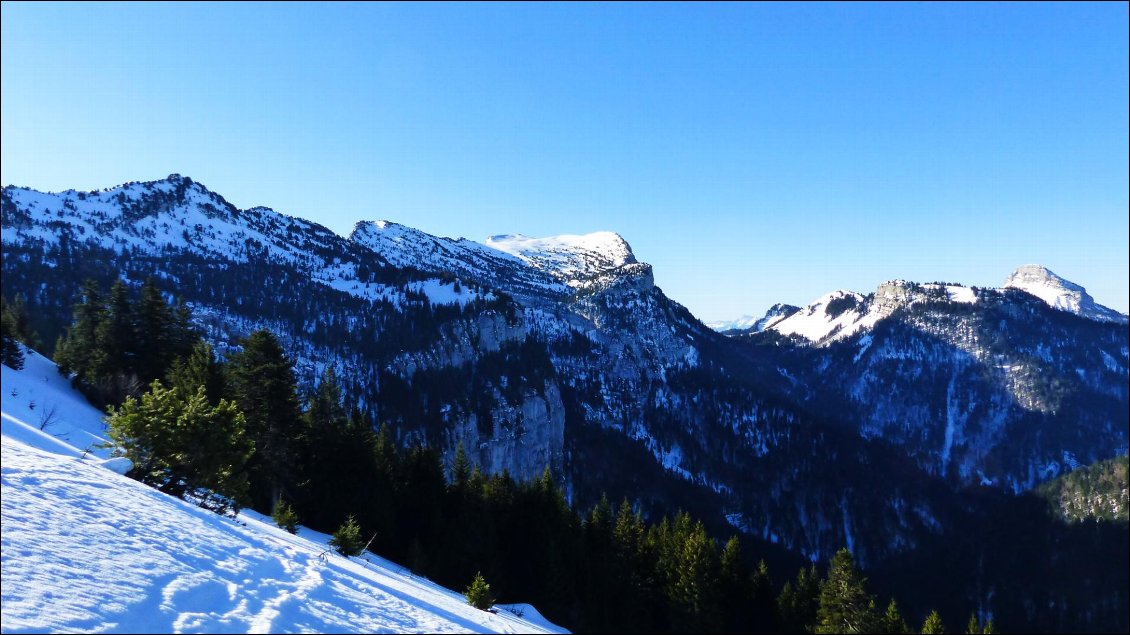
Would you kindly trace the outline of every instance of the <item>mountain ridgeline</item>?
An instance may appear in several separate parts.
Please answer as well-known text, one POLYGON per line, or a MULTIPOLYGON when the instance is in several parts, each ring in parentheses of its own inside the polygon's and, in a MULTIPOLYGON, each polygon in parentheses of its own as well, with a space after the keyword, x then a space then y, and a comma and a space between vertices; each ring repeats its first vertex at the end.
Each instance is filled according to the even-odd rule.
POLYGON ((961 548, 955 568, 913 611, 948 593, 957 611, 976 605, 1003 629, 1127 630, 1126 559, 1113 558, 1109 584, 1080 600, 1069 579, 1050 582, 1039 552, 1054 543, 1061 559, 1085 556, 1127 536, 1124 519, 1091 533, 1066 527, 1044 505, 1029 506, 1027 491, 1076 468, 1126 454, 1130 434, 1127 318, 1094 302, 1084 290, 1037 267, 1024 267, 1000 290, 894 281, 867 295, 837 291, 804 308, 778 306, 747 329, 718 334, 664 294, 622 237, 608 232, 540 239, 504 234, 481 243, 437 237, 388 221, 360 222, 347 239, 317 224, 263 208, 241 210, 187 177, 171 177, 91 192, 45 193, 9 186, 2 193, 3 296, 20 298, 42 342, 53 342, 69 324, 85 278, 107 288, 117 279, 139 289, 147 280, 191 309, 193 322, 222 356, 238 353, 240 339, 261 328, 277 333, 308 392, 332 368, 348 398, 403 445, 427 444, 451 467, 460 447, 482 472, 533 482, 547 469, 579 508, 625 497, 650 518, 688 509, 718 535, 738 529, 774 561, 792 566, 826 559, 847 545, 881 588, 900 584, 907 572, 961 548), (1017 542, 969 530, 990 521, 1007 526, 1013 517, 1041 538, 1017 542), (1063 616, 1067 599, 1087 607, 1063 616), (1012 563, 988 571, 985 561, 1012 563))

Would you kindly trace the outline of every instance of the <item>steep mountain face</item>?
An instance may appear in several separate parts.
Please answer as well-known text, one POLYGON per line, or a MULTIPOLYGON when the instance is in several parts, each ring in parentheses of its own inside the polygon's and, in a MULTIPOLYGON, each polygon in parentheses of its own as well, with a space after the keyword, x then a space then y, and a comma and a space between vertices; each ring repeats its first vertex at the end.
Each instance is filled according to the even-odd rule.
MULTIPOLYGON (((779 364, 797 377, 795 398, 823 411, 842 413, 838 420, 867 438, 881 438, 902 448, 922 469, 959 485, 997 485, 1019 493, 1068 470, 1126 452, 1130 427, 1126 320, 1096 320, 1057 301, 1059 294, 1041 298, 1015 288, 981 289, 949 284, 920 284, 896 281, 885 283, 870 295, 839 291, 827 295, 763 333, 739 337, 750 345, 790 337, 786 346, 772 348, 779 364)), ((1055 289, 1082 289, 1057 278, 1055 289)), ((1109 318, 1110 310, 1092 303, 1085 305, 1109 318)), ((1026 267, 1009 279, 1022 279, 1026 267)))
POLYGON ((26 294, 44 341, 52 341, 69 319, 82 279, 126 280, 135 285, 153 276, 167 293, 184 296, 206 336, 225 352, 254 328, 271 328, 287 343, 304 385, 312 387, 326 367, 334 367, 351 397, 392 428, 401 443, 425 442, 441 447, 450 461, 460 444, 485 471, 530 479, 549 466, 580 504, 626 496, 650 513, 681 508, 814 561, 848 544, 863 563, 880 561, 938 538, 970 504, 954 493, 954 487, 982 482, 1022 490, 1079 463, 1110 456, 1126 444, 1126 326, 1055 311, 1025 292, 891 282, 871 295, 836 291, 806 308, 776 306, 750 333, 730 339, 709 329, 656 286, 651 266, 638 262, 624 238, 610 232, 547 238, 496 235, 483 243, 438 237, 388 221, 360 222, 347 239, 313 223, 261 208, 239 210, 191 179, 176 176, 89 193, 71 191, 49 194, 9 186, 3 190, 3 291, 26 294))

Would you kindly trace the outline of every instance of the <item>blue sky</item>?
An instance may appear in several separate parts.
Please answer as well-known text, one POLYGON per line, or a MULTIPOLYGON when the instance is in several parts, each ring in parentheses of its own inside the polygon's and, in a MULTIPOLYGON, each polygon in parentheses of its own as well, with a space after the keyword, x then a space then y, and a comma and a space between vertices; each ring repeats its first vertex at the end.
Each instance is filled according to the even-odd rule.
POLYGON ((1039 263, 1086 287, 1098 301, 1124 312, 1130 307, 1128 4, 1096 4, 464 4, 2 4, 0 181, 45 190, 94 189, 181 172, 243 207, 265 205, 347 234, 358 219, 389 219, 440 235, 481 239, 500 232, 545 235, 611 230, 624 235, 641 260, 654 264, 657 284, 705 321, 762 312, 776 301, 803 304, 837 287, 866 292, 891 278, 997 286, 1020 264, 1039 263))

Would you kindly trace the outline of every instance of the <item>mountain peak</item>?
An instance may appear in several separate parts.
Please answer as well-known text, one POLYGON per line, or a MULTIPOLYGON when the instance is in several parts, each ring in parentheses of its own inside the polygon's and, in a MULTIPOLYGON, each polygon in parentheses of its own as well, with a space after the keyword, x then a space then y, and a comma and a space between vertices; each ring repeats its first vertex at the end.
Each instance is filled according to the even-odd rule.
POLYGON ((1091 295, 1086 292, 1085 288, 1061 277, 1046 267, 1038 264, 1029 264, 1018 267, 1005 281, 1003 288, 1014 288, 1028 293, 1042 300, 1051 307, 1092 319, 1111 322, 1127 322, 1127 317, 1110 308, 1097 304, 1091 295))
POLYGON ((568 234, 541 238, 533 238, 519 234, 507 234, 491 236, 484 242, 487 246, 512 255, 554 276, 571 284, 629 264, 638 263, 630 246, 619 234, 607 230, 581 235, 568 234))

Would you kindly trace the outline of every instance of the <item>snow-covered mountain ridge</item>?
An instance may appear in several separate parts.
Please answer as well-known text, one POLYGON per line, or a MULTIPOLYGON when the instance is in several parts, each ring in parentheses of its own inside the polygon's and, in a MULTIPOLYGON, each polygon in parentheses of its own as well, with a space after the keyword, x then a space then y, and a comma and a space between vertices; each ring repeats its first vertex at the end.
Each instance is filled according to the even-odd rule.
POLYGON ((747 315, 739 321, 712 323, 708 325, 721 332, 758 332, 769 329, 784 335, 796 335, 816 344, 823 344, 842 339, 869 328, 901 306, 924 301, 949 301, 959 303, 976 303, 979 296, 985 293, 1000 293, 1007 289, 1018 289, 1039 298, 1053 308, 1098 321, 1125 324, 1130 322, 1130 317, 1095 302, 1083 287, 1062 278, 1041 265, 1023 265, 1014 271, 999 289, 971 287, 958 284, 927 283, 923 284, 900 280, 884 282, 869 296, 846 290, 838 290, 822 296, 804 308, 782 319, 780 305, 775 305, 759 320, 747 315))
POLYGON ((625 495, 651 514, 689 508, 811 559, 826 556, 850 541, 860 558, 877 559, 911 548, 939 526, 947 498, 920 493, 934 479, 952 488, 986 483, 1021 491, 1081 462, 1105 457, 1125 445, 1125 335, 1116 324, 1080 319, 1017 289, 990 290, 895 281, 868 295, 836 291, 804 309, 776 306, 757 334, 728 338, 712 331, 656 286, 651 266, 637 261, 626 241, 613 233, 538 239, 500 235, 481 243, 439 237, 388 221, 359 222, 349 238, 265 208, 238 210, 185 177, 90 193, 43 194, 9 186, 3 191, 4 292, 22 292, 43 318, 36 326, 48 342, 69 322, 81 279, 93 276, 105 287, 119 278, 136 287, 152 276, 169 297, 184 296, 207 339, 223 354, 253 329, 269 328, 282 338, 304 386, 311 387, 326 367, 334 367, 349 396, 407 445, 421 441, 441 450, 449 462, 460 444, 483 471, 535 479, 548 465, 579 506, 625 495), (840 471, 836 483, 825 477, 830 464, 840 471))

